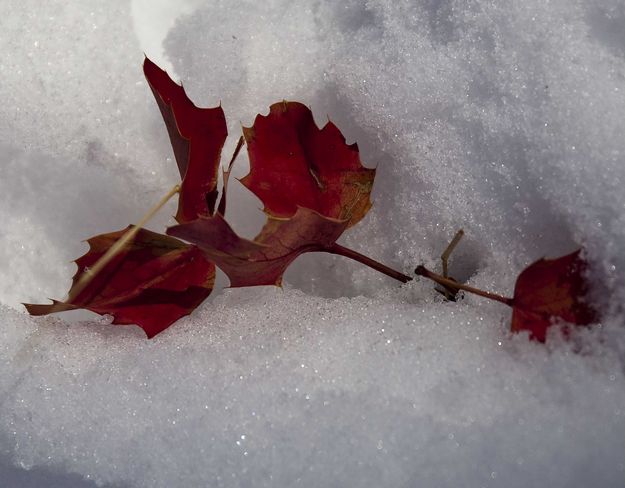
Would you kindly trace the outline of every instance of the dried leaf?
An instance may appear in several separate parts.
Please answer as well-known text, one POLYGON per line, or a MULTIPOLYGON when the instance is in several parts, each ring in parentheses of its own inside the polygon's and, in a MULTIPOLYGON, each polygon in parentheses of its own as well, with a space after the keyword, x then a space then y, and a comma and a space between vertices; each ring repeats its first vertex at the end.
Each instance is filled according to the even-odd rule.
POLYGON ((550 260, 542 259, 528 266, 519 276, 517 280, 512 304, 513 310, 511 329, 514 333, 525 330, 530 331, 530 337, 541 342, 545 341, 548 328, 558 321, 579 325, 586 325, 599 321, 598 313, 587 300, 586 296, 590 287, 586 277, 587 263, 581 254, 581 249, 568 255, 555 259, 550 260))
MULTIPOLYGON (((322 130, 316 126, 310 110, 301 103, 283 101, 271 106, 269 116, 257 116, 253 127, 244 129, 250 160, 250 173, 241 181, 262 200, 268 220, 258 236, 252 241, 238 236, 219 213, 212 217, 205 217, 169 228, 167 233, 198 245, 229 276, 232 287, 263 285, 281 285, 283 273, 296 257, 306 252, 328 252, 349 257, 405 283, 411 278, 369 258, 335 243, 343 231, 363 218, 371 205, 369 198, 376 170, 364 168, 360 161, 356 144, 348 146, 339 130, 330 121, 322 130)), ((231 166, 224 175, 224 187, 228 183, 231 166)), ((225 208, 226 192, 224 188, 222 202, 225 208)))
MULTIPOLYGON (((349 257, 403 282, 411 278, 339 245, 335 242, 345 229, 363 218, 371 205, 369 197, 376 171, 361 166, 356 145, 348 146, 338 129, 330 122, 322 129, 317 129, 309 109, 300 103, 288 102, 273 105, 267 117, 258 116, 253 127, 243 130, 251 160, 251 171, 242 181, 263 200, 268 219, 260 234, 252 241, 238 237, 224 219, 227 185, 232 165, 243 143, 241 138, 224 177, 224 187, 218 208, 215 214, 217 174, 221 151, 227 135, 225 118, 221 107, 200 110, 188 99, 182 86, 178 85, 162 70, 146 58, 144 72, 165 121, 182 180, 176 218, 180 225, 169 228, 168 233, 198 244, 202 249, 143 229, 126 244, 120 241, 121 251, 116 256, 114 244, 125 232, 121 231, 90 238, 90 251, 76 261, 79 266, 67 302, 54 301, 48 305, 24 304, 31 314, 39 315, 80 308, 113 315, 115 324, 138 323, 151 338, 181 317, 188 314, 210 294, 214 285, 215 267, 211 259, 227 273, 233 286, 280 285, 284 271, 295 258, 304 252, 325 251, 349 257), (92 276, 84 274, 91 265, 103 268, 92 276), (91 277, 84 288, 81 277, 91 277)), ((152 212, 158 210, 170 194, 152 212)))
MULTIPOLYGON (((215 277, 215 267, 196 246, 189 245, 167 236, 141 229, 132 241, 126 245, 118 255, 70 302, 53 301, 53 304, 24 304, 30 315, 45 315, 50 313, 83 308, 101 314, 110 314, 114 317, 113 324, 138 324, 150 338, 162 331, 181 317, 190 314, 212 291, 215 277)), ((109 248, 125 233, 128 229, 95 236, 88 240, 90 250, 76 261, 78 269, 73 279, 72 290, 85 271, 96 263, 109 248)), ((73 296, 71 288, 68 296, 73 296)))
POLYGON ((209 108, 198 108, 188 98, 182 86, 177 84, 160 68, 146 58, 144 64, 144 73, 159 107, 167 128, 182 180, 176 220, 181 223, 190 221, 202 215, 212 215, 217 197, 216 189, 221 152, 227 135, 225 116, 221 107, 209 108))
POLYGON ((347 226, 347 222, 327 218, 312 210, 299 207, 292 218, 281 218, 269 217, 259 235, 252 241, 239 237, 219 213, 210 218, 201 218, 192 222, 168 228, 167 233, 193 243, 201 247, 209 258, 228 275, 232 287, 264 285, 281 285, 283 273, 294 259, 305 252, 311 252, 329 250, 347 226))
POLYGON ((329 121, 321 130, 316 126, 311 111, 301 103, 284 101, 272 105, 267 116, 257 115, 253 127, 243 129, 250 160, 250 173, 240 181, 261 199, 266 213, 275 217, 291 217, 301 207, 312 209, 324 216, 340 220, 348 220, 348 228, 362 219, 371 206, 370 195, 376 170, 364 168, 360 162, 357 144, 347 145, 342 134, 333 123, 329 121))

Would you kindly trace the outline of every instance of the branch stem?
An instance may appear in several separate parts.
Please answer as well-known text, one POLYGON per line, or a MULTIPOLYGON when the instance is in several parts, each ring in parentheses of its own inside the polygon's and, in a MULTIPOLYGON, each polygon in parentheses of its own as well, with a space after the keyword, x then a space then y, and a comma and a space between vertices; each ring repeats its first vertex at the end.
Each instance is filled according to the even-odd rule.
POLYGON ((457 231, 454 237, 445 250, 441 256, 443 271, 443 276, 448 279, 448 265, 449 257, 464 235, 464 231, 461 229, 457 231))
POLYGON ((346 257, 356 261, 403 283, 405 283, 412 280, 412 277, 406 275, 387 266, 364 255, 336 243, 335 242, 332 246, 324 250, 326 252, 346 257))
POLYGON ((415 270, 415 274, 419 275, 434 281, 439 284, 447 288, 458 290, 462 290, 486 298, 497 301, 512 307, 513 305, 513 298, 505 297, 501 295, 479 289, 466 285, 458 283, 455 281, 444 277, 429 270, 420 264, 415 270))
POLYGON ((242 135, 239 139, 230 161, 228 165, 227 170, 223 170, 223 184, 222 193, 220 201, 218 205, 218 213, 224 216, 226 209, 226 197, 228 185, 230 174, 232 170, 233 165, 244 143, 244 138, 242 135))

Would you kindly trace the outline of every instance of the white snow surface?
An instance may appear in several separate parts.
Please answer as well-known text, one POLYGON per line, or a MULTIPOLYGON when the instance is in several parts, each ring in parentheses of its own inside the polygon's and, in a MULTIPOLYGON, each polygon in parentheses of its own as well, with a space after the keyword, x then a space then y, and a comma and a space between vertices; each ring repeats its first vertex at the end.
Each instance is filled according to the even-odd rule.
MULTIPOLYGON (((0 486, 60 486, 175 487, 218 486, 621 487, 625 485, 625 251, 625 6, 618 0, 528 0, 519 2, 433 0, 309 1, 63 1, 4 0, 0 41, 0 168, 0 480, 0 486), (221 289, 227 279, 199 309, 150 341, 134 326, 113 327, 107 319, 83 312, 31 319, 19 304, 64 297, 86 237, 135 223, 179 178, 160 114, 141 72, 143 52, 171 71, 199 106, 224 106, 231 136, 224 153, 229 155, 243 126, 282 98, 309 104, 321 126, 329 117, 360 150, 363 162, 378 169, 371 212, 340 241, 409 274, 420 262, 437 269, 439 255, 459 227, 467 233, 451 260, 451 274, 475 286, 511 295, 517 273, 541 256, 556 257, 584 245, 590 262, 595 304, 604 311, 601 323, 564 339, 555 328, 545 346, 509 332, 510 309, 474 296, 448 304, 422 279, 403 286, 345 258, 314 254, 301 257, 287 273, 284 288, 221 289)), ((259 201, 233 180, 229 216, 238 231, 252 237, 262 220, 259 201)), ((161 232, 175 209, 172 204, 148 226, 161 232)), ((239 158, 234 176, 246 174, 246 157, 239 158)))

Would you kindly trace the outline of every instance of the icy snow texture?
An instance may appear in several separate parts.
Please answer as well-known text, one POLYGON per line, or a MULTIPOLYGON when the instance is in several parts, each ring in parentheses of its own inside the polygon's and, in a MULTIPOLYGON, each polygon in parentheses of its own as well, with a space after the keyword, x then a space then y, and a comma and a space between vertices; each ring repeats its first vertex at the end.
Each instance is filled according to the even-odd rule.
MULTIPOLYGON (((625 343, 621 305, 625 298, 625 9, 620 1, 541 1, 247 2, 188 0, 161 47, 159 43, 177 11, 169 2, 21 2, 3 11, 0 128, 2 154, 0 256, 0 468, 11 479, 27 475, 8 465, 47 470, 47 479, 87 487, 71 472, 100 483, 135 487, 208 486, 622 486, 625 479, 625 343), (17 310, 20 302, 63 296, 74 268, 67 263, 85 250, 79 240, 134 222, 177 178, 163 123, 139 70, 143 52, 168 62, 199 106, 223 105, 228 118, 232 148, 241 126, 282 98, 309 103, 321 125, 328 115, 361 150, 363 161, 379 168, 370 215, 346 235, 345 243, 407 272, 423 261, 431 266, 458 227, 468 234, 453 258, 452 273, 481 287, 510 294, 517 273, 535 258, 565 254, 580 244, 587 246, 599 301, 609 309, 600 328, 580 332, 570 344, 554 334, 547 348, 507 334, 510 310, 471 296, 456 304, 443 303, 426 282, 402 286, 342 258, 306 255, 287 273, 285 290, 262 288, 219 292, 196 312, 150 342, 134 327, 108 327, 105 318, 69 323, 67 315, 33 320, 17 310)), ((258 203, 233 183, 230 214, 239 230, 251 235, 259 222, 258 203)), ((247 171, 242 157, 235 174, 247 171)), ((166 214, 151 226, 162 229, 166 214)))

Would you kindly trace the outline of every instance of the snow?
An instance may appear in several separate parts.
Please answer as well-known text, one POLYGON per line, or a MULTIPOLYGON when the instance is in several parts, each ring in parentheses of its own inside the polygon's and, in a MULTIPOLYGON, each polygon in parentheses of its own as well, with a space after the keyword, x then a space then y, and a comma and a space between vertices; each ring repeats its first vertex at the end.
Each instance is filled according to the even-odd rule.
MULTIPOLYGON (((7 486, 350 486, 618 487, 625 481, 625 342, 623 313, 625 253, 625 8, 619 0, 494 2, 441 0, 313 2, 276 0, 263 2, 190 1, 35 2, 10 0, 3 14, 0 123, 0 222, 0 477, 7 486), (451 273, 475 286, 510 295, 518 272, 541 256, 560 256, 584 244, 592 267, 595 301, 606 311, 600 326, 580 331, 567 342, 555 330, 545 347, 508 333, 510 310, 472 295, 457 303, 445 303, 424 280, 402 285, 344 258, 312 254, 300 258, 286 275, 285 288, 218 289, 201 308, 149 342, 137 327, 110 327, 107 319, 80 312, 42 318, 27 317, 19 303, 64 297, 86 237, 133 223, 176 182, 177 172, 160 115, 141 73, 143 52, 170 70, 200 106, 224 106, 231 136, 224 154, 230 154, 241 127, 281 98, 308 103, 320 124, 331 117, 350 141, 358 141, 364 163, 378 168, 372 209, 366 219, 346 233, 342 243, 409 273, 420 262, 432 267, 457 228, 467 233, 452 257, 451 273)), ((238 231, 251 236, 262 220, 258 201, 233 180, 229 216, 238 231)), ((175 208, 171 205, 148 227, 161 232, 175 208)), ((246 160, 239 158, 234 176, 246 174, 246 160)))

